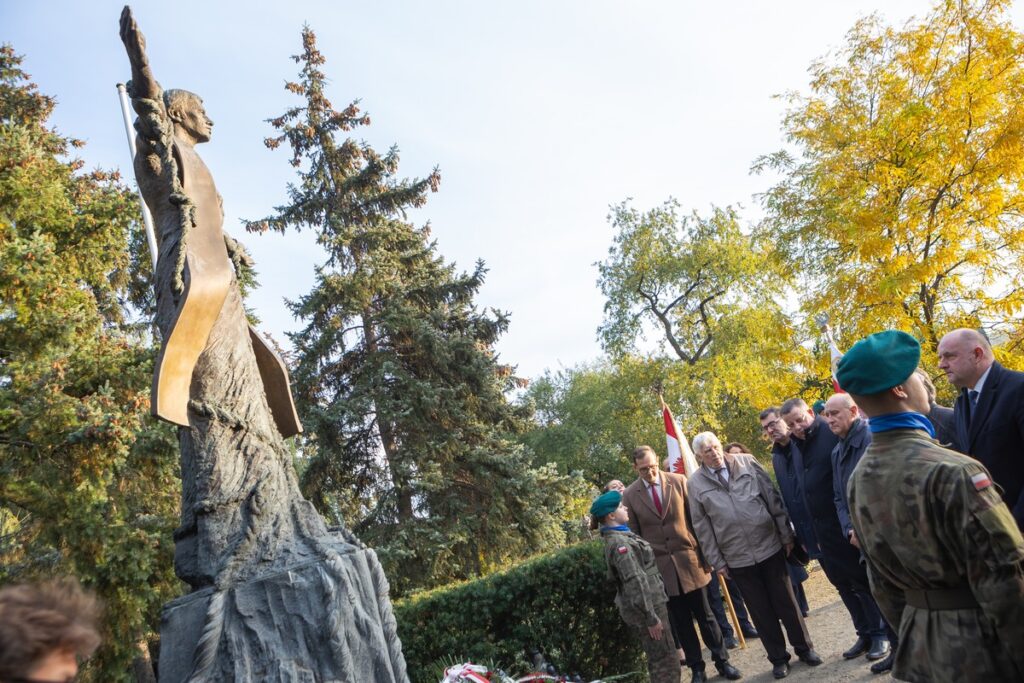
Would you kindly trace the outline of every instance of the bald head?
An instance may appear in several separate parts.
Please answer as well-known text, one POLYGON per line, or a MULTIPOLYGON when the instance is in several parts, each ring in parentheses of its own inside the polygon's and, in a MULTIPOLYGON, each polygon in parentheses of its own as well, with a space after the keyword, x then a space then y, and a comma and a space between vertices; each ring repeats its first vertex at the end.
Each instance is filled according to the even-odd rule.
POLYGON ((958 388, 972 388, 993 363, 994 359, 991 345, 986 337, 976 330, 961 328, 950 332, 941 339, 938 346, 939 367, 946 375, 949 381, 958 388))
POLYGON ((826 410, 830 408, 836 409, 856 407, 856 404, 850 395, 846 393, 838 393, 833 395, 826 401, 825 406, 826 410))
POLYGON ((850 395, 845 393, 838 393, 831 396, 826 402, 822 414, 831 431, 841 439, 846 437, 854 423, 860 416, 859 409, 850 395))

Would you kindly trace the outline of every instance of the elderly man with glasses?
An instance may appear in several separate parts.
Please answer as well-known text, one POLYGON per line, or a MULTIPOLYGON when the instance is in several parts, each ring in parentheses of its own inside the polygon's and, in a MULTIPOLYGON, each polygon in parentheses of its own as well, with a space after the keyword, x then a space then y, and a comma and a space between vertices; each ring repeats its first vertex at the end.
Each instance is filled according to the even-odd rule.
POLYGON ((793 549, 794 535, 780 495, 763 467, 749 454, 724 454, 719 440, 712 432, 703 432, 694 437, 692 446, 702 465, 688 482, 689 504, 695 532, 706 559, 722 576, 731 576, 740 587, 773 669, 775 679, 788 676, 790 655, 780 626, 781 622, 799 659, 812 667, 823 662, 814 650, 789 580, 786 557, 793 549))

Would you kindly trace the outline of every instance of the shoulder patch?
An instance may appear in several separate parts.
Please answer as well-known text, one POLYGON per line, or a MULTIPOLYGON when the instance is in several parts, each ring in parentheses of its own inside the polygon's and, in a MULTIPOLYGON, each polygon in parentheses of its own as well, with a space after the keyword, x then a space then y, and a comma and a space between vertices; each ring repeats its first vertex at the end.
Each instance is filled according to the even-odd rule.
POLYGON ((625 554, 628 552, 628 548, 625 546, 619 546, 616 551, 620 554, 625 554))
POLYGON ((971 481, 976 490, 980 491, 990 487, 992 483, 987 473, 983 472, 971 476, 971 481))

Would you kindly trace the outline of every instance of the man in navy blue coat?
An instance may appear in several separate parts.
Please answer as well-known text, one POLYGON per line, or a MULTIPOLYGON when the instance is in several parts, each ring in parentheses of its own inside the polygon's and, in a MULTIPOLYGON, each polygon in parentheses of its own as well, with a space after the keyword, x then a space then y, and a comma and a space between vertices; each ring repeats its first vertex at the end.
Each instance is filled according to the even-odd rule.
POLYGON ((821 555, 819 561, 829 580, 836 588, 850 615, 858 636, 857 640, 851 648, 843 653, 844 658, 854 658, 866 652, 869 660, 882 660, 889 654, 890 649, 883 622, 870 592, 866 571, 860 560, 860 552, 851 544, 841 528, 834 498, 832 454, 840 439, 831 431, 823 418, 812 411, 802 399, 792 398, 782 405, 781 414, 791 431, 802 458, 803 471, 802 476, 803 496, 814 527, 821 555))
POLYGON ((772 462, 779 488, 799 541, 813 560, 821 556, 812 520, 803 495, 803 458, 779 409, 775 407, 770 407, 763 410, 759 416, 763 430, 772 441, 772 462))
POLYGON ((988 469, 993 479, 1003 490, 1003 498, 1020 528, 1024 529, 1024 373, 1008 370, 995 361, 991 345, 985 336, 976 330, 958 329, 945 335, 938 345, 939 367, 960 391, 954 407, 958 444, 962 452, 977 459, 988 469))
MULTIPOLYGON (((770 407, 763 410, 759 416, 762 430, 772 442, 772 459, 778 485, 791 520, 797 535, 798 542, 812 559, 820 557, 820 552, 810 515, 807 510, 802 494, 802 479, 803 467, 801 455, 777 407, 770 407)), ((809 609, 802 584, 808 577, 804 567, 789 563, 787 567, 801 613, 806 616, 809 609)))

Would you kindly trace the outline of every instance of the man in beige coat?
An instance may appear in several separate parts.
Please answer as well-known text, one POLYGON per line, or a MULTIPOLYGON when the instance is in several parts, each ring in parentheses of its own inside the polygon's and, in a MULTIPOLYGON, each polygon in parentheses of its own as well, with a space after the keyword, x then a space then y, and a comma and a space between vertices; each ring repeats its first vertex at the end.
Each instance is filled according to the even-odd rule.
POLYGON ((686 657, 685 664, 691 668, 693 682, 705 681, 706 677, 701 645, 693 625, 695 618, 720 674, 730 680, 741 679, 741 672, 730 664, 720 629, 711 612, 706 593, 710 575, 699 550, 689 517, 686 494, 686 476, 660 471, 658 455, 648 446, 639 446, 633 453, 634 469, 639 476, 623 493, 623 502, 629 510, 629 528, 651 545, 669 597, 668 610, 686 657))

